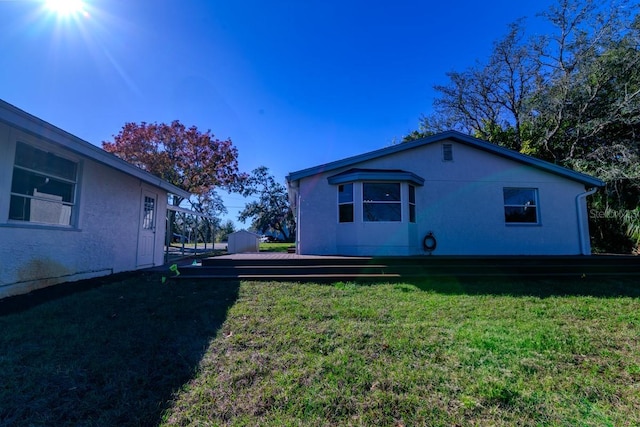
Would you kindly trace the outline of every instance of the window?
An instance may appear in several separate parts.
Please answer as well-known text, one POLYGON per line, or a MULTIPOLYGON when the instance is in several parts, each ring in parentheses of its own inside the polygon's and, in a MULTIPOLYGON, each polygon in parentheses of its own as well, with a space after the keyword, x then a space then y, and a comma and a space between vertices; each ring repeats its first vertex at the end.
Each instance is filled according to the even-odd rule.
POLYGON ((143 223, 143 229, 148 230, 154 230, 154 222, 155 202, 155 198, 145 196, 144 202, 143 223))
POLYGON ((443 144, 442 145, 442 149, 443 161, 453 161, 453 145, 449 143, 445 143, 443 144))
POLYGON ((505 223, 527 223, 534 224, 538 223, 538 214, 537 189, 531 188, 503 188, 504 200, 505 223))
POLYGON ((364 221, 372 222, 381 221, 401 221, 401 210, 400 183, 365 183, 363 185, 363 216, 364 221))
POLYGON ((408 186, 409 192, 409 222, 414 223, 416 222, 416 212, 415 191, 415 186, 411 185, 408 186))
POLYGON ((16 146, 16 150, 12 181, 9 219, 13 220, 58 225, 71 225, 74 204, 77 175, 77 163, 22 143, 18 142, 16 146))
POLYGON ((339 222, 353 222, 354 220, 353 186, 352 182, 347 184, 339 185, 338 188, 339 219, 339 222))

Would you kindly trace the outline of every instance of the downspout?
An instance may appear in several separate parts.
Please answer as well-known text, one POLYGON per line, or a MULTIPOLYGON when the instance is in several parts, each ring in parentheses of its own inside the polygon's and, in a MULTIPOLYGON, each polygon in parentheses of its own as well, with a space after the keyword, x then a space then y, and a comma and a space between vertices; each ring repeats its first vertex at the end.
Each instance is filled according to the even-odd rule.
POLYGON ((300 204, 299 185, 299 181, 289 181, 287 177, 288 191, 289 203, 294 215, 294 220, 296 223, 296 234, 295 238, 296 248, 296 254, 300 254, 300 204))
POLYGON ((296 215, 296 254, 300 254, 301 252, 300 241, 300 211, 301 213, 300 205, 301 197, 298 193, 296 199, 297 212, 296 215))
MULTIPOLYGON (((576 204, 578 223, 578 231, 580 251, 580 255, 589 255, 591 254, 589 238, 589 233, 587 232, 585 237, 584 229, 585 231, 585 219, 583 213, 581 200, 585 198, 585 209, 586 207, 586 197, 587 197, 597 192, 598 188, 594 187, 585 192, 581 193, 576 196, 576 204)), ((588 231, 588 222, 586 228, 588 231)))

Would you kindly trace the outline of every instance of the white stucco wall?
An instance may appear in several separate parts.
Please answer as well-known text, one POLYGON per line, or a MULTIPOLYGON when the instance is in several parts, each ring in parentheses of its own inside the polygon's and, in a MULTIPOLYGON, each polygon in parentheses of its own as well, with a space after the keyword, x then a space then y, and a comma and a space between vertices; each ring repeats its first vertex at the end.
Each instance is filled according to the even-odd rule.
MULTIPOLYGON (((576 196, 585 191, 584 185, 553 174, 452 141, 442 141, 453 144, 454 161, 442 162, 441 142, 400 152, 299 180, 299 253, 306 254, 388 255, 424 254, 422 239, 431 230, 438 241, 433 255, 553 255, 581 253, 576 196), (351 168, 384 169, 401 169, 415 174, 425 179, 424 186, 416 186, 416 224, 410 224, 405 211, 407 197, 403 192, 403 222, 362 222, 361 206, 362 196, 356 189, 354 196, 355 223, 339 223, 337 216, 337 188, 327 182, 327 178, 351 168), (539 224, 505 224, 503 192, 504 187, 538 188, 539 203, 538 210, 539 224)), ((584 199, 580 208, 586 210, 584 199)))
POLYGON ((0 123, 0 259, 3 265, 0 269, 0 297, 18 294, 54 284, 133 270, 142 266, 137 265, 138 232, 141 218, 141 199, 143 190, 149 190, 157 196, 156 217, 157 222, 153 264, 162 265, 165 227, 166 191, 144 183, 139 179, 89 159, 79 157, 52 145, 40 138, 22 132, 0 123), (8 220, 9 205, 15 145, 16 140, 44 148, 79 162, 80 169, 76 192, 77 220, 73 227, 47 226, 8 220))
POLYGON ((227 249, 228 253, 236 253, 259 252, 259 240, 260 236, 254 233, 249 232, 245 230, 241 230, 236 232, 230 233, 228 237, 228 247, 227 249))

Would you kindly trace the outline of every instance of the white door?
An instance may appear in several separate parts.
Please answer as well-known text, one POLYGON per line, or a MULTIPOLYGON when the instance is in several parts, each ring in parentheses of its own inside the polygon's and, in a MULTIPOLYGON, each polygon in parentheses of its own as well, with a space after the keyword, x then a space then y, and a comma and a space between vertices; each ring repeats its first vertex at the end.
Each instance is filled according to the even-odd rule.
POLYGON ((149 192, 144 191, 142 195, 141 206, 141 213, 139 231, 138 243, 137 266, 151 265, 154 261, 156 222, 156 207, 157 195, 149 192))

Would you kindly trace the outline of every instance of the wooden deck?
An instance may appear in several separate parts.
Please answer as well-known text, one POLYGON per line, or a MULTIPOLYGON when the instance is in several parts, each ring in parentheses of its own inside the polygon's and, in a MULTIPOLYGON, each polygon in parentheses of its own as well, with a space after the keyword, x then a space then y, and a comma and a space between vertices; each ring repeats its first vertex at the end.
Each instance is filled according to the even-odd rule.
POLYGON ((252 280, 322 281, 376 280, 394 280, 405 277, 480 277, 503 276, 534 277, 638 276, 640 279, 640 257, 628 256, 429 256, 403 257, 358 257, 301 255, 286 253, 264 253, 235 254, 202 259, 199 264, 180 267, 180 278, 206 278, 252 280))

